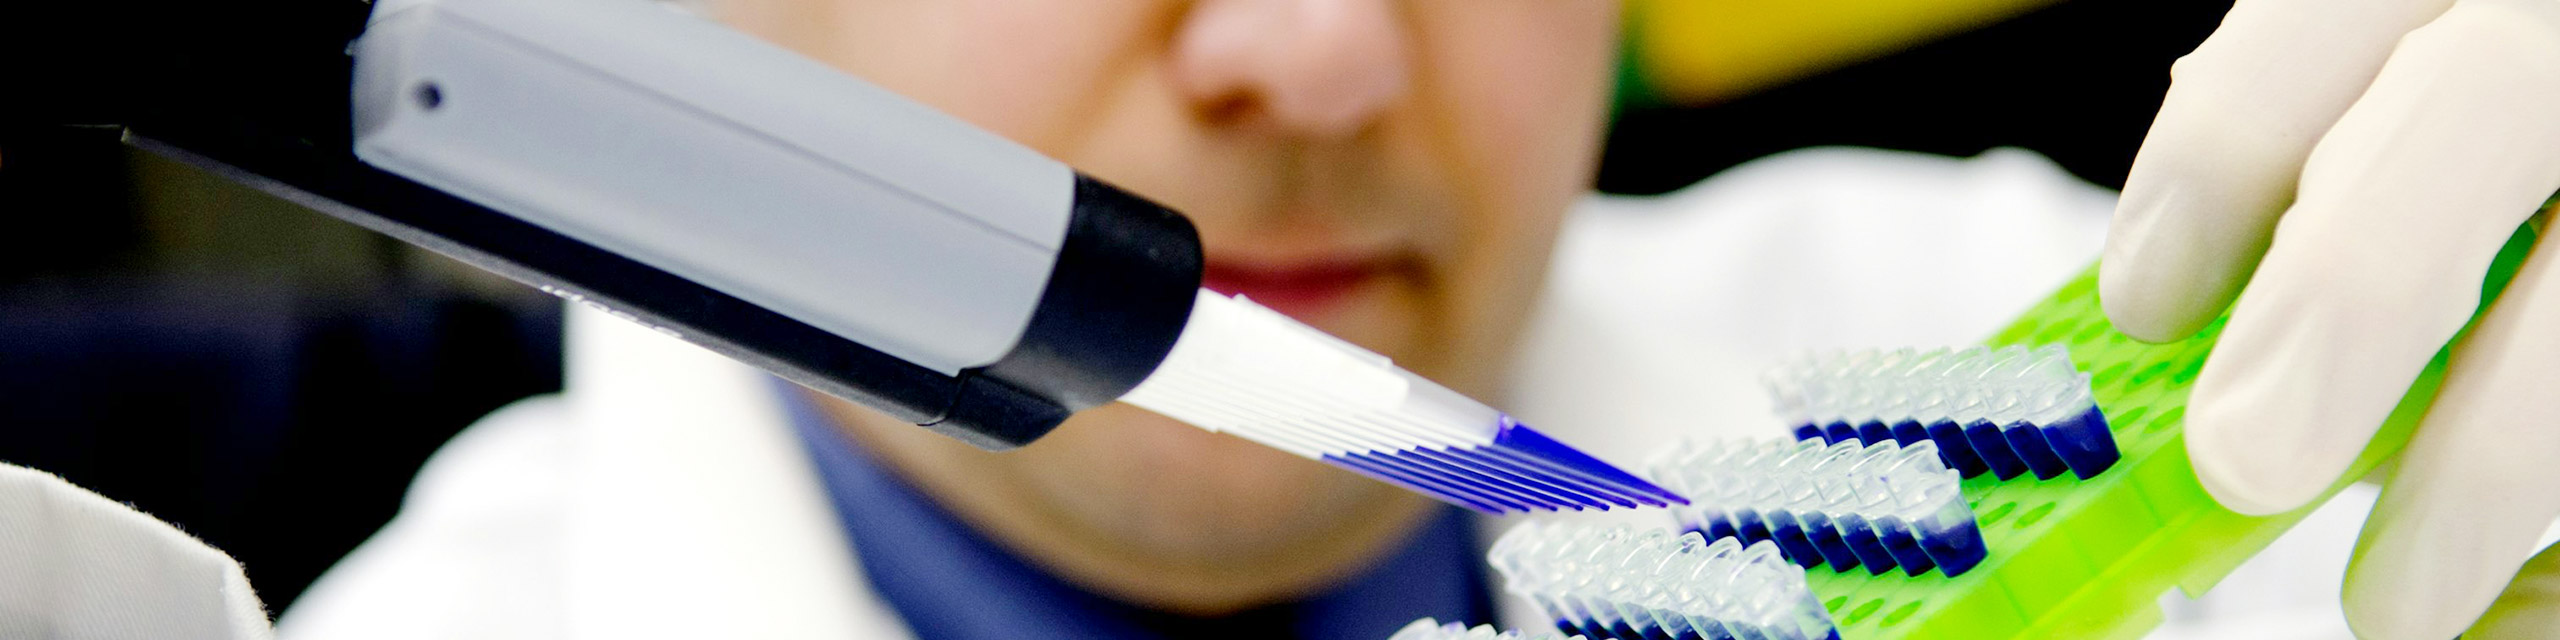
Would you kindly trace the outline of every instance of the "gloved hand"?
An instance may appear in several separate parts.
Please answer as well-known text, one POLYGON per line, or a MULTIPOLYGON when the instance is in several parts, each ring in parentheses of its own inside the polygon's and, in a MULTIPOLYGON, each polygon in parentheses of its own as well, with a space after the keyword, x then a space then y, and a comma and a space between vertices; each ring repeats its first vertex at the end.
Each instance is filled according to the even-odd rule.
MULTIPOLYGON (((2099 284, 2106 311, 2119 328, 2137 338, 2161 342, 2190 336, 2238 296, 2220 343, 2197 380, 2187 415, 2187 448, 2202 483, 2222 504, 2246 514, 2273 514, 2304 506, 2337 480, 2429 359, 2470 317, 2486 267, 2510 233, 2560 187, 2560 0, 2240 0, 2216 33, 2173 68, 2174 85, 2135 162, 2111 229, 2099 284)), ((2539 536, 2560 510, 2560 273, 2560 257, 2546 240, 2475 332, 2457 346, 2444 388, 2403 454, 2362 535, 2343 596, 2352 626, 2364 637, 2440 640, 2454 636, 2498 602, 2479 630, 2488 637, 2549 637, 2560 625, 2560 553, 2526 563, 2539 536)))
POLYGON ((237 562, 165 523, 41 472, 0 463, 0 638, 47 638, 69 640, 156 638, 215 640, 262 640, 272 635, 266 615, 237 562))

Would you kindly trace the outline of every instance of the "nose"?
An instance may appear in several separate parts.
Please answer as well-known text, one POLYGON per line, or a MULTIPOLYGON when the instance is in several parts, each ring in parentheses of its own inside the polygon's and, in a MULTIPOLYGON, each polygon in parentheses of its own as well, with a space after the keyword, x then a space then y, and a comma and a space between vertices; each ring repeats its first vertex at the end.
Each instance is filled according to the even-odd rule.
POLYGON ((1317 137, 1353 135, 1408 92, 1410 78, 1408 44, 1393 0, 1201 0, 1179 23, 1172 54, 1174 83, 1207 118, 1269 125, 1293 134, 1317 137))

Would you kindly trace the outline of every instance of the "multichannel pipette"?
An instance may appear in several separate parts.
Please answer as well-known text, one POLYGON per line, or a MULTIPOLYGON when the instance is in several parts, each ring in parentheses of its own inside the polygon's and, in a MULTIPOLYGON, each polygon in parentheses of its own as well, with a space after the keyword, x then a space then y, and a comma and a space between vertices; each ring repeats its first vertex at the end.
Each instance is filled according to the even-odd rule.
POLYGON ((1329 462, 1479 510, 1575 509, 1680 503, 1680 497, 1518 425, 1502 413, 1246 300, 1201 291, 1201 241, 1183 216, 955 118, 745 34, 649 0, 377 0, 366 13, 299 12, 309 29, 255 37, 259 86, 276 85, 273 108, 139 109, 130 140, 295 200, 979 446, 997 450, 1033 442, 1079 410, 1123 399, 1191 423, 1329 462))

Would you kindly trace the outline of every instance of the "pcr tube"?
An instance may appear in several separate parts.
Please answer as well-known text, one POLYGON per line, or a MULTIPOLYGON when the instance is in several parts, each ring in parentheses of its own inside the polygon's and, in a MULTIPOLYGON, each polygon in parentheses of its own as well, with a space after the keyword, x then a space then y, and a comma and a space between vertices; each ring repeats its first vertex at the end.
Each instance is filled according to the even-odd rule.
POLYGON ((1471 628, 1457 622, 1443 624, 1432 618, 1427 617, 1415 621, 1392 635, 1388 640, 1587 640, 1583 635, 1563 636, 1551 631, 1524 632, 1517 630, 1497 631, 1490 625, 1481 625, 1471 628))
POLYGON ((2051 345, 2033 350, 2023 347, 1835 352, 1795 357, 1763 377, 1778 412, 1800 439, 1820 439, 1828 443, 1893 441, 1908 446, 1924 440, 1938 443, 1944 463, 1966 476, 1990 473, 2003 480, 2032 472, 2043 480, 2069 472, 2086 479, 2112 466, 2121 456, 2091 393, 2088 375, 2077 370, 2064 346, 2051 345))
POLYGON ((1589 637, 1634 640, 1693 637, 1716 640, 1813 640, 1838 638, 1834 625, 1805 582, 1802 568, 1787 561, 1770 541, 1747 545, 1729 537, 1710 542, 1696 532, 1634 531, 1626 527, 1607 528, 1543 525, 1532 522, 1517 526, 1497 541, 1488 559, 1505 577, 1507 591, 1527 597, 1555 619, 1560 630, 1589 637))
POLYGON ((1658 479, 1693 498, 1693 510, 1682 512, 1683 523, 1709 540, 1729 538, 1742 545, 1768 540, 1784 557, 1805 568, 1828 565, 1838 572, 1862 568, 1878 575, 1898 568, 1914 576, 1935 569, 1957 576, 1980 563, 1986 553, 1977 524, 1960 491, 1960 474, 1946 465, 1934 442, 1923 441, 1907 447, 1890 440, 1867 445, 1854 441, 1825 446, 1818 441, 1692 441, 1665 453, 1653 468, 1658 479), (1739 523, 1718 527, 1709 514, 1720 514, 1739 523))

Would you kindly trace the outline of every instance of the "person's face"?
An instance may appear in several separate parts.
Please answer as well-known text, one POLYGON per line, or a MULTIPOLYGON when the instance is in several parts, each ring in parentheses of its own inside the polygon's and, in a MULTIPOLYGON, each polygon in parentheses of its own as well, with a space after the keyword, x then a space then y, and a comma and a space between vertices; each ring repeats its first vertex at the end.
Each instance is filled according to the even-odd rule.
MULTIPOLYGON (((1208 259, 1207 287, 1246 295, 1471 395, 1491 394, 1513 338, 1541 283, 1561 214, 1588 186, 1606 113, 1618 6, 1606 0, 715 0, 718 18, 1001 134, 1186 214, 1202 233, 1208 259)), ((852 434, 938 500, 1000 542, 1067 579, 1124 599, 1173 610, 1214 613, 1303 595, 1350 574, 1403 539, 1427 512, 1427 499, 1327 466, 1116 404, 1080 414, 1045 439, 1013 453, 989 454, 845 404, 835 405, 852 434)))

